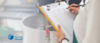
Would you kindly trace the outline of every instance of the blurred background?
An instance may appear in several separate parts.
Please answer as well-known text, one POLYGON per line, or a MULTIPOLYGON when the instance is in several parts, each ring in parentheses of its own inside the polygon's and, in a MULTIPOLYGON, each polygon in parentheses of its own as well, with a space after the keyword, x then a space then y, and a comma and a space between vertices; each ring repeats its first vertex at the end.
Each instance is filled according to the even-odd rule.
POLYGON ((29 0, 31 1, 25 0, 0 0, 0 43, 21 43, 24 41, 22 40, 10 40, 8 39, 8 35, 11 34, 15 35, 16 34, 21 34, 19 35, 23 36, 23 31, 21 23, 22 18, 27 17, 25 16, 33 15, 34 10, 33 6, 34 8, 34 4, 33 1, 29 0))

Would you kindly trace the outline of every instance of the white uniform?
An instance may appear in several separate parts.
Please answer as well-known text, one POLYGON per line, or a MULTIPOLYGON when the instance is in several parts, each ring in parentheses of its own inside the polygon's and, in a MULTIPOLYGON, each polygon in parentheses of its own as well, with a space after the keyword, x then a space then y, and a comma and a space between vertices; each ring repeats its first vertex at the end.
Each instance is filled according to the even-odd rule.
MULTIPOLYGON (((74 21, 74 26, 73 24, 74 28, 73 26, 75 33, 78 43, 100 43, 100 0, 89 0, 89 1, 84 7, 80 9, 79 13, 76 17, 74 21)), ((69 43, 65 41, 64 41, 63 43, 69 43)))

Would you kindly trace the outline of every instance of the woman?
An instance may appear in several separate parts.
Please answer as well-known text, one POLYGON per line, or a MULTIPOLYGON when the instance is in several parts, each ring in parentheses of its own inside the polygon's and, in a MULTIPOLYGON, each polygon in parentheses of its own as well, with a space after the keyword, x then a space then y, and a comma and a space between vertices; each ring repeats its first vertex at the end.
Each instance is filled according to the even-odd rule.
MULTIPOLYGON (((100 43, 100 7, 99 3, 100 5, 100 0, 89 0, 89 2, 83 7, 82 8, 78 7, 72 7, 74 6, 78 6, 75 4, 73 4, 69 6, 69 11, 74 11, 77 16, 76 17, 74 21, 73 27, 74 29, 74 33, 76 34, 72 34, 76 36, 73 36, 73 43, 100 43)), ((60 25, 58 25, 59 32, 57 32, 55 33, 56 39, 59 43, 68 43, 68 41, 66 39, 68 38, 65 39, 63 31, 61 29, 60 25)))

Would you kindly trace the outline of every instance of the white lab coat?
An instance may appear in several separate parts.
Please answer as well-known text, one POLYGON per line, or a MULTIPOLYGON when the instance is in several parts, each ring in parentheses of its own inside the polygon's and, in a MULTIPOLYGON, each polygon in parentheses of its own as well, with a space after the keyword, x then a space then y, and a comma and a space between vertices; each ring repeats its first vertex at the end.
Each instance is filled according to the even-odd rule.
MULTIPOLYGON (((74 21, 73 27, 75 32, 76 37, 78 41, 78 43, 100 43, 100 0, 89 0, 89 1, 84 7, 80 9, 79 13, 76 17, 74 21)), ((67 43, 65 40, 63 43, 67 43)))

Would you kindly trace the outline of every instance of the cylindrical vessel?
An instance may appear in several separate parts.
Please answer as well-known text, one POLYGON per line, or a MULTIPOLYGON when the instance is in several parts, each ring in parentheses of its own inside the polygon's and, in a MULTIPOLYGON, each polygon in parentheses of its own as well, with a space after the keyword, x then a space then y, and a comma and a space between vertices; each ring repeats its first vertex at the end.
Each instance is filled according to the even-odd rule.
POLYGON ((24 35, 23 33, 24 37, 23 35, 23 43, 45 43, 46 34, 45 30, 38 29, 38 26, 40 28, 46 25, 46 24, 45 20, 46 21, 45 17, 41 14, 36 15, 27 17, 22 20, 23 30, 24 35))

